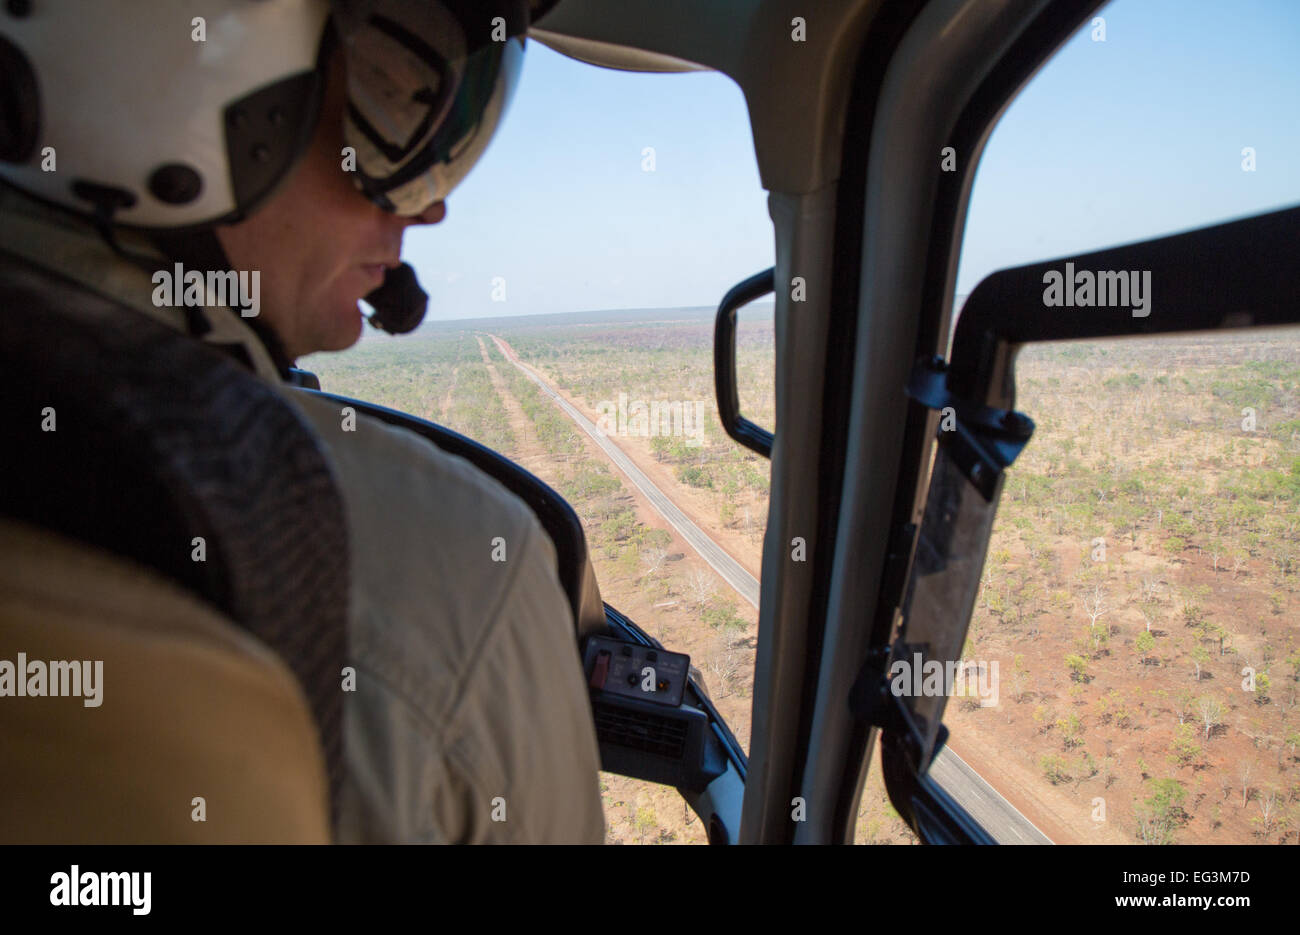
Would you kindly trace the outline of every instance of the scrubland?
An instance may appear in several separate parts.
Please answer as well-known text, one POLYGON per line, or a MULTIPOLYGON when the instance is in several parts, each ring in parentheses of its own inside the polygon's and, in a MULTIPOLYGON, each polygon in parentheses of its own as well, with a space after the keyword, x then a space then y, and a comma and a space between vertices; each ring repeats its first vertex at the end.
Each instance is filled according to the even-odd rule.
MULTIPOLYGON (((1293 331, 1031 347, 1018 360, 1018 408, 1037 421, 1035 436, 1008 473, 963 658, 1000 664, 1000 698, 994 707, 954 698, 945 716, 954 738, 1028 777, 1058 819, 1059 837, 1087 841, 1100 825, 1134 843, 1300 842, 1300 400, 1300 345, 1293 331)), ((741 744, 748 747, 757 613, 711 571, 635 493, 594 444, 504 356, 485 330, 465 321, 398 339, 371 338, 349 353, 308 359, 327 390, 376 402, 449 426, 519 461, 567 498, 583 520, 603 596, 668 646, 689 653, 741 744)), ((671 434, 618 436, 617 441, 690 516, 757 576, 769 493, 768 462, 728 440, 716 423, 711 321, 689 315, 670 321, 530 325, 527 318, 489 328, 593 420, 602 400, 708 400, 702 445, 671 434)), ((703 831, 673 790, 602 773, 610 842, 703 842, 703 831)), ((776 429, 771 318, 742 325, 737 352, 742 409, 754 422, 776 429)), ((872 769, 858 822, 858 841, 911 842, 872 769)))

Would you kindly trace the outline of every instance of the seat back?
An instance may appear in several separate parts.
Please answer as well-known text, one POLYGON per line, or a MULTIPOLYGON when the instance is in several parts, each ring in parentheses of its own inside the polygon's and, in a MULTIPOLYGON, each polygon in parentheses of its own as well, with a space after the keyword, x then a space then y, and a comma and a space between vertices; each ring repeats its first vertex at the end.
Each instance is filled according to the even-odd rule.
MULTIPOLYGON (((142 565, 184 589, 277 654, 295 675, 311 711, 326 764, 332 821, 336 816, 342 780, 342 669, 347 663, 348 547, 342 499, 316 437, 276 390, 216 350, 132 310, 0 255, 0 402, 7 448, 0 494, 0 514, 142 565)), ((164 692, 155 695, 153 729, 164 732, 185 722, 164 692)), ((24 622, 16 618, 13 633, 0 633, 0 650, 15 650, 24 622)), ((106 633, 131 627, 128 616, 103 622, 106 633)), ((76 746, 63 751, 70 765, 81 757, 76 746)), ((69 576, 63 586, 81 590, 82 583, 69 576)), ((244 703, 228 700, 231 713, 244 703)))
POLYGON ((6 756, 0 775, 0 840, 4 843, 327 843, 330 839, 328 788, 312 714, 294 675, 266 646, 172 583, 138 565, 34 527, 0 519, 0 666, 13 665, 7 697, 0 699, 0 731, 6 756))

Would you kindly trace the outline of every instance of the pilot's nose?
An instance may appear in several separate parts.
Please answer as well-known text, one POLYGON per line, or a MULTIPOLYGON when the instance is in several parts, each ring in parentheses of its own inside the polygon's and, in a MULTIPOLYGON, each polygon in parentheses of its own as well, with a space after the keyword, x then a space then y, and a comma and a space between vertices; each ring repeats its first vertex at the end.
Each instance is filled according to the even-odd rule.
POLYGON ((440 222, 446 217, 446 208, 445 201, 441 201, 432 205, 423 212, 410 218, 413 224, 435 224, 440 222))

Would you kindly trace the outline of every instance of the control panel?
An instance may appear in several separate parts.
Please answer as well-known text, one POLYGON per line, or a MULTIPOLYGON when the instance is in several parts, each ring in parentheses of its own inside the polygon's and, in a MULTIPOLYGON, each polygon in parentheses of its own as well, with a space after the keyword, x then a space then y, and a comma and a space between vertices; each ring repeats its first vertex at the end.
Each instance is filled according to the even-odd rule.
MULTIPOLYGON (((641 639, 629 639, 593 634, 584 642, 582 654, 603 770, 698 793, 727 770, 727 758, 708 714, 700 704, 702 694, 690 677, 690 656, 654 646, 641 639)), ((631 633, 632 625, 609 607, 606 614, 616 635, 622 625, 631 633)))
POLYGON ((600 636, 592 636, 587 641, 584 659, 584 668, 590 688, 620 696, 672 707, 681 706, 685 685, 689 674, 690 656, 600 636))

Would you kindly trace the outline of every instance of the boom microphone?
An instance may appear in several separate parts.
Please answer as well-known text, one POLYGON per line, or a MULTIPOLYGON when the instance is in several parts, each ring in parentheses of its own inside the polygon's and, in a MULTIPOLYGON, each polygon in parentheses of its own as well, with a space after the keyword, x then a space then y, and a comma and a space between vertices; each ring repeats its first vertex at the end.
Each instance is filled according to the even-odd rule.
POLYGON ((375 309, 368 319, 371 325, 392 334, 408 333, 418 327, 426 313, 428 297, 419 284, 414 271, 408 263, 386 269, 383 283, 365 297, 365 301, 375 309))

